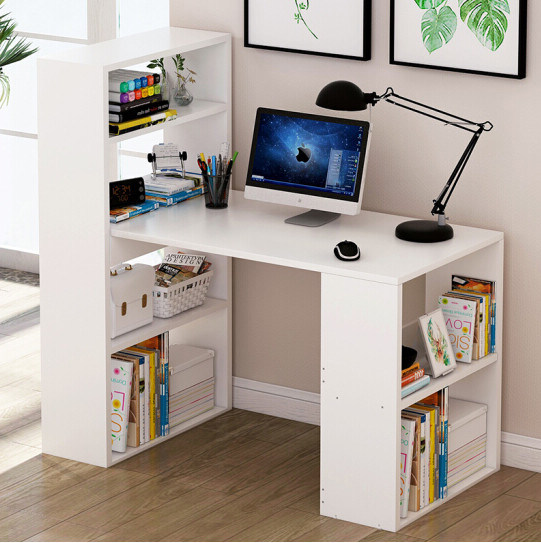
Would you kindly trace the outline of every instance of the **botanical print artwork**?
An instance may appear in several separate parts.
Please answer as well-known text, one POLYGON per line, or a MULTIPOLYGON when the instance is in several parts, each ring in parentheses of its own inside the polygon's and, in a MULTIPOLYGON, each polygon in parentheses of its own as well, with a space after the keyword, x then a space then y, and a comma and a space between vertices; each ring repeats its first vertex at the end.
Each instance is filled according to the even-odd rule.
POLYGON ((315 39, 319 39, 318 38, 311 29, 308 25, 304 17, 303 16, 302 11, 307 11, 310 6, 310 1, 306 0, 306 3, 302 2, 299 4, 298 0, 295 0, 296 10, 294 17, 298 25, 301 21, 306 28, 315 39))
POLYGON ((371 0, 245 0, 245 28, 244 43, 246 47, 272 49, 287 52, 321 55, 358 60, 368 60, 370 56, 371 0))
POLYGON ((437 363, 443 364, 445 366, 450 366, 451 362, 449 358, 449 346, 446 339, 439 326, 431 317, 427 326, 427 335, 431 349, 431 351, 437 363))
POLYGON ((423 12, 420 26, 423 43, 428 52, 431 53, 447 44, 455 34, 459 19, 469 28, 481 45, 492 51, 496 51, 503 43, 508 26, 508 16, 511 12, 508 0, 410 0, 415 2, 423 12))
POLYGON ((525 77, 526 55, 526 0, 391 0, 391 36, 390 63, 479 74, 519 78, 525 77))

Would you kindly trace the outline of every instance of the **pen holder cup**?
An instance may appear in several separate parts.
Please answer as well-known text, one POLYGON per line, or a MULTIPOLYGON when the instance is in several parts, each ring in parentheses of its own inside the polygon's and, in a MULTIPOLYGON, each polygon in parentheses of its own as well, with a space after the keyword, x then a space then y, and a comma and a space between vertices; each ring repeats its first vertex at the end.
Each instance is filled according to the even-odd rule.
POLYGON ((205 204, 207 208, 227 208, 228 204, 229 185, 230 175, 210 175, 204 172, 202 175, 205 192, 205 204))

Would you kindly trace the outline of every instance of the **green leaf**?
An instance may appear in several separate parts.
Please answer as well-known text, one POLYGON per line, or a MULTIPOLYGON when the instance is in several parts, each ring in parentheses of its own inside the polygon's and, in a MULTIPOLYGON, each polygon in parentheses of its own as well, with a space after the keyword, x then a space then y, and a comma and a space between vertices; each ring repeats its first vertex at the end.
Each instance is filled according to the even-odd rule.
POLYGON ((435 8, 442 4, 445 0, 414 0, 421 9, 426 9, 435 8))
POLYGON ((457 25, 457 17, 453 10, 448 6, 444 6, 439 11, 433 8, 429 10, 423 15, 421 23, 422 38, 426 49, 431 53, 450 41, 456 31, 457 25))
POLYGON ((463 0, 460 9, 460 14, 461 18, 467 25, 482 45, 493 51, 497 50, 503 42, 508 26, 506 14, 510 14, 510 10, 508 0, 463 0))

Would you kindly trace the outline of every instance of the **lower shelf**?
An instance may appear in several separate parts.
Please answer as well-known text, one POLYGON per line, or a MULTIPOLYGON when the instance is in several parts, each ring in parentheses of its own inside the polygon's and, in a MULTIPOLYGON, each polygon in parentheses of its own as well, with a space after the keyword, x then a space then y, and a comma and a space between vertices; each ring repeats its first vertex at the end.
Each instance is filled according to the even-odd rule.
POLYGON ((216 406, 211 410, 207 411, 175 427, 171 430, 169 435, 157 438, 138 447, 128 447, 126 452, 122 453, 116 452, 112 452, 112 459, 110 465, 115 465, 133 456, 135 456, 146 450, 154 447, 190 429, 216 417, 229 410, 229 408, 216 406))
POLYGON ((490 467, 486 467, 451 488, 448 493, 448 497, 443 500, 438 499, 431 504, 422 508, 419 512, 408 512, 408 517, 400 519, 400 529, 410 524, 444 504, 449 500, 463 492, 465 490, 498 471, 498 468, 490 467))

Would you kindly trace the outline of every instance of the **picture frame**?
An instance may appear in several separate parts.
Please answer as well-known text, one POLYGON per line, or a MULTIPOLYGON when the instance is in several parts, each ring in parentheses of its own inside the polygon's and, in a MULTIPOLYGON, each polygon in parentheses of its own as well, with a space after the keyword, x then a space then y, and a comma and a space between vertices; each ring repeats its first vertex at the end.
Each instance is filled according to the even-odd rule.
POLYGON ((435 378, 446 374, 454 370, 457 365, 444 317, 442 310, 440 308, 419 317, 419 324, 428 363, 427 373, 429 373, 435 378))
POLYGON ((390 64, 519 79, 526 78, 526 46, 527 0, 471 0, 447 2, 440 0, 390 0, 390 64))
POLYGON ((307 0, 244 0, 244 46, 254 48, 366 61, 371 59, 371 22, 372 0, 342 0, 339 10, 334 2, 311 2, 307 0))

